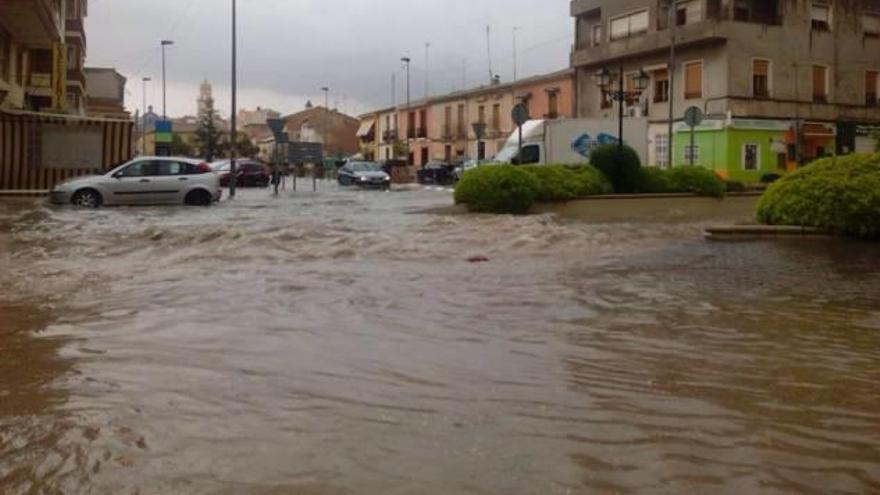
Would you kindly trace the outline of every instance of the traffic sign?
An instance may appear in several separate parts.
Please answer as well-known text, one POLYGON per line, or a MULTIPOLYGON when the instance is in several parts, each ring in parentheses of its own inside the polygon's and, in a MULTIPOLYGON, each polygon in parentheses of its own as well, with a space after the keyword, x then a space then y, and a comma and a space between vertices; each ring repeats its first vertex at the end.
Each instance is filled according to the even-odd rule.
POLYGON ((287 145, 289 162, 295 164, 307 163, 318 164, 323 163, 323 147, 321 143, 299 142, 292 142, 287 145))
POLYGON ((684 118, 685 123, 690 127, 695 127, 700 125, 703 121, 705 116, 703 112, 700 108, 695 106, 691 106, 685 111, 684 118))
POLYGON ((513 107, 512 114, 512 120, 517 126, 521 126, 527 122, 530 118, 528 110, 521 102, 513 107))

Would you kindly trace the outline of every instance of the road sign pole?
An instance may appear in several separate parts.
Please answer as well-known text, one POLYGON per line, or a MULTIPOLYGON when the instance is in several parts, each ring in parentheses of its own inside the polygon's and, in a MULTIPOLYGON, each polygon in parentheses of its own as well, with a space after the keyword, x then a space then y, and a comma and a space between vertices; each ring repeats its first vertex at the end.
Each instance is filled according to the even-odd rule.
POLYGON ((523 142, 522 129, 522 125, 518 125, 518 159, 521 163, 522 159, 523 142))
POLYGON ((690 144, 689 165, 693 167, 695 160, 695 147, 694 149, 695 141, 695 127, 691 125, 690 130, 690 144))

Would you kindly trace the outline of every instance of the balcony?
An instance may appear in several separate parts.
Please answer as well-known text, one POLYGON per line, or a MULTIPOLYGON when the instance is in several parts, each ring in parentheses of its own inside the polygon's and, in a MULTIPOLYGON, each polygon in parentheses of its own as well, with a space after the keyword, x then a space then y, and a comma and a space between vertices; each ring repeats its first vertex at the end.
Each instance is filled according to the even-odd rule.
POLYGON ((383 132, 383 141, 386 143, 392 143, 398 139, 398 132, 395 130, 387 130, 383 132))
POLYGON ((81 19, 68 19, 66 22, 66 32, 65 37, 68 43, 79 43, 85 52, 86 44, 86 37, 83 20, 81 19))
POLYGON ((442 127, 442 139, 445 141, 452 141, 454 137, 451 126, 447 124, 442 127))
POLYGON ((85 92, 85 76, 81 68, 75 68, 73 69, 68 69, 67 74, 67 84, 69 88, 73 88, 78 90, 81 94, 85 92))
POLYGON ((416 129, 412 127, 407 128, 406 136, 407 134, 407 139, 415 139, 416 137, 416 129))
POLYGON ((56 3, 51 0, 2 0, 0 4, 0 18, 4 19, 4 25, 8 28, 13 39, 24 45, 43 45, 54 42, 60 41, 63 35, 63 25, 60 13, 56 3))
MULTIPOLYGON (((670 34, 668 30, 662 31, 653 31, 640 35, 613 41, 596 46, 582 47, 576 47, 571 58, 572 65, 576 67, 596 67, 629 59, 668 53, 670 44, 670 34)), ((731 36, 731 22, 725 21, 706 20, 701 22, 678 27, 676 31, 676 47, 683 48, 705 45, 722 44, 731 36)))
POLYGON ((586 14, 601 8, 602 0, 572 0, 570 8, 571 17, 575 17, 586 14))
POLYGON ((416 129, 416 133, 417 137, 422 139, 427 138, 428 133, 426 127, 422 126, 423 127, 419 127, 416 129))

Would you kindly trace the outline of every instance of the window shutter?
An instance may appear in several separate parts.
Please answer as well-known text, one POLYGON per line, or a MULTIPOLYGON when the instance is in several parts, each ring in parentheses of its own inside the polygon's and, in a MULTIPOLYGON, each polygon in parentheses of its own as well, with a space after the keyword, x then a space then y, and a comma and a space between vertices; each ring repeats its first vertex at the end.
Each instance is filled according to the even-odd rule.
POLYGON ((668 70, 666 69, 661 69, 654 72, 654 76, 656 81, 658 82, 667 81, 669 78, 668 70))
POLYGON ((686 65, 685 76, 685 90, 687 98, 698 98, 702 97, 702 63, 690 63, 686 65))
POLYGON ((769 61, 763 60, 755 60, 753 68, 754 74, 756 76, 769 76, 769 61))
POLYGON ((826 68, 822 66, 813 66, 813 92, 814 96, 820 97, 824 97, 827 93, 826 82, 826 68))

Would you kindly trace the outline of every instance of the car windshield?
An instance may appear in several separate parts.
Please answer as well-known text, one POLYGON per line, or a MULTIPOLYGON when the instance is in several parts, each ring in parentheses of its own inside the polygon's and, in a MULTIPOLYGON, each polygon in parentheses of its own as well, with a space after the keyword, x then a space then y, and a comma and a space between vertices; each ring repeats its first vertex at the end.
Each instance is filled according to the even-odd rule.
POLYGON ((367 162, 357 162, 350 165, 351 170, 355 172, 375 172, 382 171, 378 164, 367 162))
POLYGON ((221 171, 228 170, 230 167, 230 163, 227 159, 222 161, 218 161, 214 162, 209 165, 214 171, 221 171))

